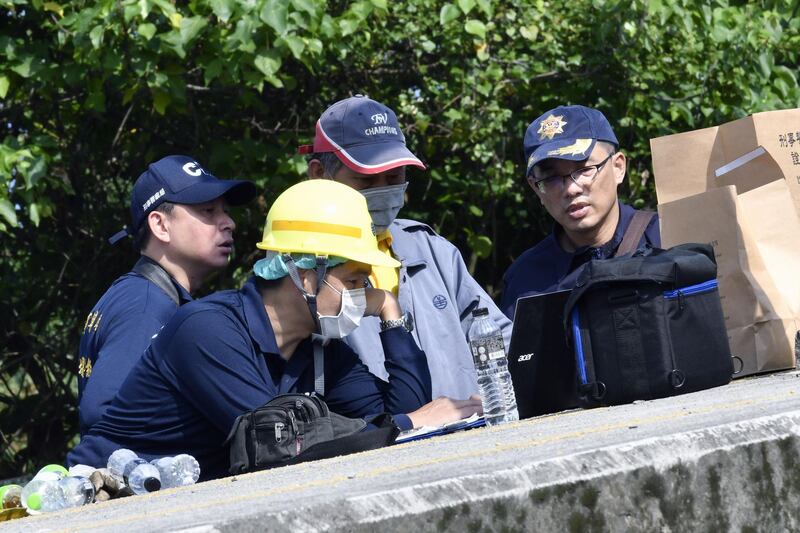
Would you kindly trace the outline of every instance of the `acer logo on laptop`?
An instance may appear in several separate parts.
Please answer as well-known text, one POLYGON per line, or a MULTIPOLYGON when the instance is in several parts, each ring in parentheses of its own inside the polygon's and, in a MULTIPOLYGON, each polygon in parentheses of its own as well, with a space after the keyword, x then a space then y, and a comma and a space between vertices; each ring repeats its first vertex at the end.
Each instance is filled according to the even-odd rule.
POLYGON ((517 360, 518 362, 529 361, 534 355, 534 353, 526 353, 528 354, 523 354, 519 356, 517 360))

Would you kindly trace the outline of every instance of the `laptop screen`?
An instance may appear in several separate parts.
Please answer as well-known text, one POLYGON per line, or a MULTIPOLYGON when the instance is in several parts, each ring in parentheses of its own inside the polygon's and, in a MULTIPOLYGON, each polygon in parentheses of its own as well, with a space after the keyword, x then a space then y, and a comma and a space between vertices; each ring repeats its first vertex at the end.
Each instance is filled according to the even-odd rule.
POLYGON ((572 350, 568 347, 563 325, 563 309, 571 291, 565 290, 520 298, 517 302, 508 357, 509 368, 514 386, 520 418, 524 418, 578 407, 575 362, 572 350))

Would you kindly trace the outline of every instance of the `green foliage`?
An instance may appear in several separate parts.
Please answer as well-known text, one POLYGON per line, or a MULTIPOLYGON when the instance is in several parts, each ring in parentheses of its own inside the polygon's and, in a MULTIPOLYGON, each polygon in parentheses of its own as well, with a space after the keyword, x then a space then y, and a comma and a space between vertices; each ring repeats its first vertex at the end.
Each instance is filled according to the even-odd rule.
POLYGON ((582 0, 566 3, 541 0, 434 0, 324 2, 320 0, 115 0, 55 2, 4 0, 0 6, 0 249, 0 321, 4 340, 0 392, 3 446, 0 479, 63 458, 76 433, 75 386, 77 340, 85 315, 110 282, 134 262, 131 247, 110 248, 104 240, 127 222, 130 185, 149 162, 170 153, 190 153, 220 176, 253 179, 263 193, 258 202, 237 214, 238 257, 208 287, 234 286, 245 279, 271 198, 303 175, 304 162, 294 149, 312 138, 315 119, 329 103, 354 93, 365 93, 396 108, 411 146, 429 165, 426 172, 412 172, 405 217, 422 219, 459 245, 478 279, 495 293, 509 261, 548 232, 550 223, 522 178, 522 137, 528 123, 548 108, 567 102, 599 107, 610 119, 630 160, 629 180, 621 195, 638 207, 654 205, 648 138, 712 125, 757 111, 800 106, 797 76, 800 29, 797 0, 691 2, 687 0, 582 0))

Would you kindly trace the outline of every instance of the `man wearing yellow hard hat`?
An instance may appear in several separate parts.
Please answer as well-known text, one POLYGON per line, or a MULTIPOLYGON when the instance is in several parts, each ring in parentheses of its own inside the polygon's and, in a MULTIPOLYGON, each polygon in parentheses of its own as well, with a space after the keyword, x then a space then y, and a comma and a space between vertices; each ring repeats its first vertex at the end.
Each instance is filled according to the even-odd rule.
POLYGON ((182 306, 154 341, 131 372, 103 418, 68 456, 68 462, 102 466, 114 449, 129 447, 145 459, 188 452, 200 462, 203 480, 226 475, 229 458, 223 444, 237 416, 264 404, 280 393, 319 391, 332 411, 351 417, 363 417, 384 412, 392 413, 401 429, 446 423, 482 411, 479 398, 460 401, 440 398, 431 402, 431 385, 425 357, 407 330, 395 297, 390 292, 365 287, 372 266, 397 267, 397 262, 378 249, 364 197, 347 186, 327 180, 311 180, 293 186, 278 197, 269 211, 262 241, 258 245, 267 255, 254 265, 255 275, 238 291, 224 291, 182 306), (379 316, 382 326, 381 340, 386 356, 387 382, 375 377, 346 344, 338 340, 357 327, 363 315, 379 316))

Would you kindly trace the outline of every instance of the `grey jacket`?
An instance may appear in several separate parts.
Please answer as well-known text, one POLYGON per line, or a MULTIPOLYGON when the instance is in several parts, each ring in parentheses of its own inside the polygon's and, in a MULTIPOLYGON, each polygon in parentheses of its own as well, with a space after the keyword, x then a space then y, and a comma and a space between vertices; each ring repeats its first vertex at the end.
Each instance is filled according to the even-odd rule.
MULTIPOLYGON (((472 321, 471 311, 478 306, 487 307, 491 317, 502 329, 507 349, 513 325, 469 273, 458 249, 448 241, 434 232, 428 225, 411 220, 397 219, 390 228, 392 236, 392 251, 401 262, 398 297, 402 310, 411 313, 414 319, 413 337, 426 355, 431 376, 433 399, 442 395, 462 400, 478 392, 476 376, 466 336, 472 321)), ((384 367, 384 356, 379 335, 379 321, 377 317, 364 317, 359 327, 344 339, 368 366, 372 373, 385 380, 388 375, 384 367)))

